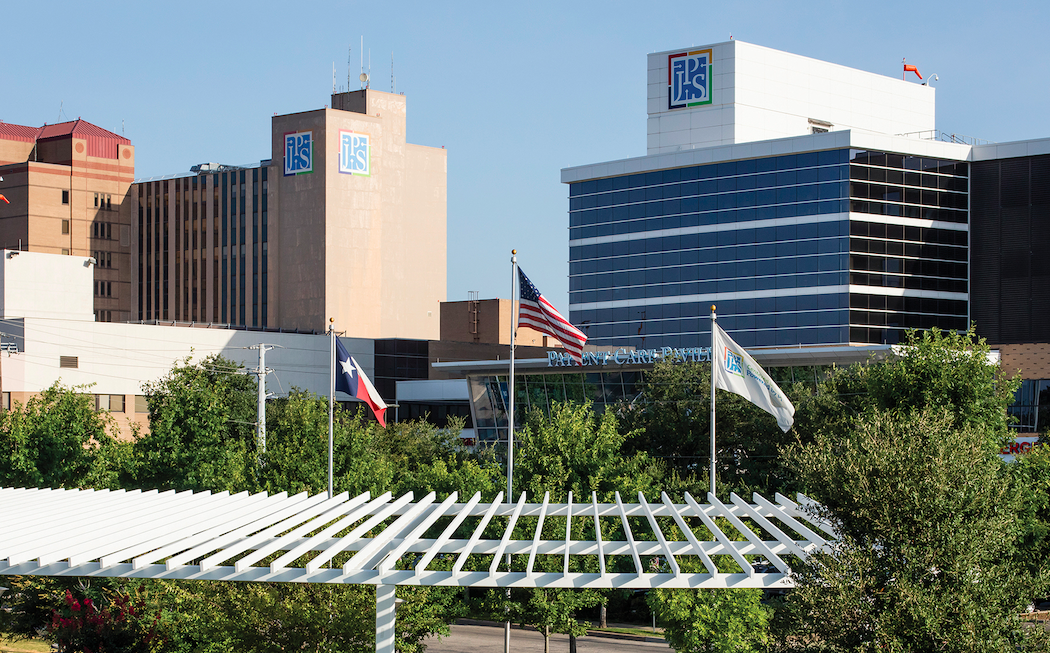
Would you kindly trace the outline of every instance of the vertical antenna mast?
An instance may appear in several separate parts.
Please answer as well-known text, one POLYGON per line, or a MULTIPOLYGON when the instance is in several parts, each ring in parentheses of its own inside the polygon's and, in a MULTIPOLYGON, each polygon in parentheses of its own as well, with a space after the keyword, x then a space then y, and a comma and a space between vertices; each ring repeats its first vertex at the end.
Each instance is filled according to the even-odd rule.
POLYGON ((348 45, 348 52, 347 75, 347 84, 346 91, 350 93, 351 73, 351 58, 352 48, 348 45))
POLYGON ((332 93, 333 95, 337 93, 336 78, 336 69, 334 61, 332 63, 332 80, 333 84, 332 89, 332 93))
POLYGON ((364 81, 364 55, 363 38, 363 34, 361 37, 361 46, 360 57, 361 73, 360 77, 362 85, 362 89, 365 88, 364 81))
POLYGON ((395 93, 394 68, 393 52, 391 52, 391 93, 395 93))

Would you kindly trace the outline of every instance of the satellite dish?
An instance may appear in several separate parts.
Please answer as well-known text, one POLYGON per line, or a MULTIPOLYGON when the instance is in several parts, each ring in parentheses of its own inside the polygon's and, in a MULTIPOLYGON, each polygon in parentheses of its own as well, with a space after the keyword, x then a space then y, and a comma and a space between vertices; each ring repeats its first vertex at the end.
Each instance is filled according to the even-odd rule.
POLYGON ((359 77, 360 81, 363 83, 367 83, 369 79, 369 75, 366 73, 362 72, 359 77))

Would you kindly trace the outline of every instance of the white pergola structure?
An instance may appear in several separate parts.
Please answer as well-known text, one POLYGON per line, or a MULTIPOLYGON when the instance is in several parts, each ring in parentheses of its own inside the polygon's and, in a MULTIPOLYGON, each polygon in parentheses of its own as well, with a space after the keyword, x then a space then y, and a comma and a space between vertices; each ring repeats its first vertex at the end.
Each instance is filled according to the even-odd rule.
POLYGON ((814 514, 813 502, 800 494, 796 503, 778 494, 772 502, 755 493, 752 504, 733 494, 725 504, 709 493, 703 505, 687 493, 684 503, 674 503, 665 492, 652 504, 639 492, 636 502, 599 503, 593 493, 588 502, 549 503, 546 494, 540 503, 527 503, 523 492, 516 503, 504 503, 502 493, 491 503, 482 503, 480 493, 462 502, 456 493, 439 502, 433 492, 417 500, 411 492, 395 499, 389 492, 380 496, 253 494, 0 488, 0 575, 76 576, 269 582, 376 584, 376 651, 393 653, 395 590, 396 585, 579 588, 792 588, 790 561, 829 547, 837 535, 832 527, 814 514), (593 528, 593 540, 572 540, 573 525, 583 522, 593 528), (713 559, 728 555, 741 571, 722 573, 713 559), (528 556, 523 572, 508 569, 506 556, 528 556), (775 572, 759 572, 747 557, 764 559, 775 572), (512 536, 516 526, 527 526, 531 536, 519 539, 512 536), (544 525, 554 529, 565 537, 545 539, 544 525), (693 529, 703 525, 712 538, 698 539, 693 529), (590 565, 569 565, 572 559, 591 559, 590 565), (536 567, 537 557, 545 556, 544 572, 536 567), (334 567, 334 558, 346 561, 334 567))

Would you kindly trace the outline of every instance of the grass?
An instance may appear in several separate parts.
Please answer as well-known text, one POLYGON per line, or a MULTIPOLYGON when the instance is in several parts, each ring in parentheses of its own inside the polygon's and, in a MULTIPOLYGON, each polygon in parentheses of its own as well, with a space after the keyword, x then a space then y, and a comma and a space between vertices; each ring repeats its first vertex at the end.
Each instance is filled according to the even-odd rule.
POLYGON ((659 630, 654 633, 651 628, 645 627, 630 628, 618 627, 603 628, 605 629, 593 628, 588 629, 603 632, 637 635, 649 637, 663 637, 663 633, 659 630))
POLYGON ((48 653, 51 651, 50 644, 46 641, 37 639, 21 640, 14 642, 0 638, 0 653, 48 653))

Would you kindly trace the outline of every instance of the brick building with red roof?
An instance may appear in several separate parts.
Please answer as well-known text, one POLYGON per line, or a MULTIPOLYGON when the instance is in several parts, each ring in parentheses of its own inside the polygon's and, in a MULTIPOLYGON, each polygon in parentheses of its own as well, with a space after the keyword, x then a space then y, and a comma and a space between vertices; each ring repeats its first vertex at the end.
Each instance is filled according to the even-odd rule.
POLYGON ((36 127, 0 122, 0 190, 11 204, 0 203, 0 248, 6 249, 93 257, 95 261, 95 318, 104 321, 123 321, 129 319, 131 306, 131 234, 132 206, 127 196, 134 178, 134 148, 128 139, 78 118, 74 121, 36 127))

